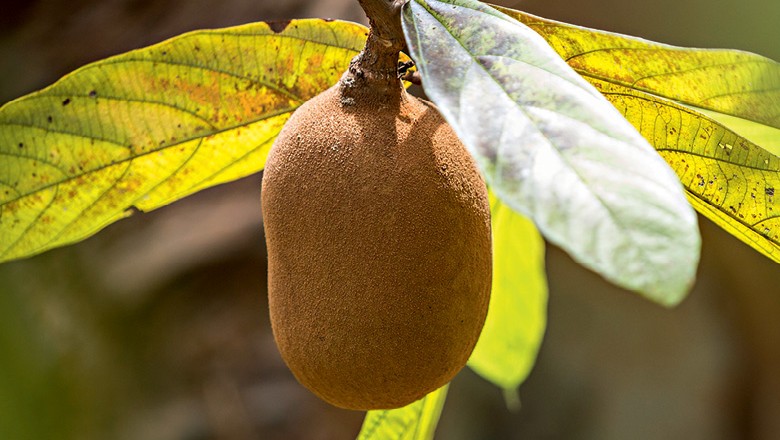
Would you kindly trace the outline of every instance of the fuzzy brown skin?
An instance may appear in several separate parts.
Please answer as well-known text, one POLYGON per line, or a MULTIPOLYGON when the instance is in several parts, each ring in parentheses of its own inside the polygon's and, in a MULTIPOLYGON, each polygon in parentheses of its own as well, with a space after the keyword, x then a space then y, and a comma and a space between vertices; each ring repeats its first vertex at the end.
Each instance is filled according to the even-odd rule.
POLYGON ((465 365, 477 341, 486 316, 491 285, 491 241, 489 205, 485 184, 466 150, 432 104, 407 95, 402 87, 350 89, 349 81, 340 83, 303 105, 294 113, 271 149, 263 179, 262 204, 269 262, 269 303, 272 328, 282 356, 299 381, 324 400, 342 408, 364 410, 402 407, 449 382, 465 365))

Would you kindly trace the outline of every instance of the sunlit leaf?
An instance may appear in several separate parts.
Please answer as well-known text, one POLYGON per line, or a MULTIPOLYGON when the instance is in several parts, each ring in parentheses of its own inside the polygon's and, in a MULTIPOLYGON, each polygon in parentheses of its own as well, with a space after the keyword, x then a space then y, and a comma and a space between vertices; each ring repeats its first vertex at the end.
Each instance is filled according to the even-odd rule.
POLYGON ((753 143, 776 156, 780 156, 780 129, 772 127, 759 123, 741 118, 728 115, 709 110, 687 105, 690 109, 707 117, 714 120, 724 127, 749 140, 753 143))
POLYGON ((357 440, 432 440, 446 397, 448 385, 428 394, 423 398, 411 404, 401 408, 390 410, 376 410, 368 412, 357 440))
POLYGON ((571 66, 599 89, 656 148, 672 167, 686 188, 690 202, 700 213, 773 260, 780 262, 780 197, 774 195, 780 185, 780 94, 780 63, 751 53, 729 50, 710 50, 679 48, 621 35, 589 29, 536 17, 522 12, 499 8, 532 28, 546 39, 571 66), (683 107, 672 101, 688 103, 683 107))
POLYGON ((780 64, 770 59, 744 51, 681 48, 608 32, 595 30, 541 18, 519 11, 497 7, 541 34, 566 62, 579 73, 585 76, 603 80, 703 108, 780 128, 780 64))
MULTIPOLYGON (((780 262, 780 158, 695 110, 645 93, 602 81, 593 81, 596 86, 636 127, 650 141, 676 172, 687 190, 689 200, 697 210, 731 233, 773 260, 780 262)), ((769 130, 761 130, 764 135, 769 130)))
POLYGON ((486 379, 507 390, 514 390, 526 379, 534 364, 544 334, 546 321, 547 287, 544 266, 544 241, 532 222, 512 210, 491 194, 491 218, 493 238, 493 274, 492 289, 488 316, 480 337, 468 364, 472 369, 486 379))
POLYGON ((236 179, 261 170, 272 142, 292 111, 308 99, 335 83, 364 43, 367 29, 357 24, 320 20, 299 20, 282 23, 259 23, 225 29, 193 32, 142 50, 134 51, 83 67, 46 89, 0 107, 0 261, 23 257, 85 238, 135 210, 148 211, 210 186, 236 179))
POLYGON ((530 216, 545 237, 568 251, 575 259, 623 287, 638 291, 667 306, 681 301, 693 281, 698 260, 700 240, 694 211, 686 201, 679 181, 666 163, 601 94, 566 65, 540 36, 517 21, 474 0, 413 0, 404 8, 403 23, 409 47, 421 73, 426 91, 475 157, 494 192, 514 210, 530 216))

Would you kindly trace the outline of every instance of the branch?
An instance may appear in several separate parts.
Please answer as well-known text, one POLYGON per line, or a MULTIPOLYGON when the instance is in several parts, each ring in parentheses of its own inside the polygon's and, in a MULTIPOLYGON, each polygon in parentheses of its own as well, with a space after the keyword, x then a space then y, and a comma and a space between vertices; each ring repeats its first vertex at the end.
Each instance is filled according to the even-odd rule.
POLYGON ((407 0, 358 0, 363 9, 368 17, 372 33, 386 45, 396 47, 400 51, 405 45, 403 33, 400 18, 401 9, 407 0))
POLYGON ((374 91, 382 90, 396 95, 402 87, 398 75, 398 64, 399 54, 406 46, 401 24, 401 9, 407 0, 358 0, 369 19, 370 31, 363 51, 352 60, 349 70, 341 80, 342 102, 346 104, 353 101, 357 93, 370 82, 374 91))

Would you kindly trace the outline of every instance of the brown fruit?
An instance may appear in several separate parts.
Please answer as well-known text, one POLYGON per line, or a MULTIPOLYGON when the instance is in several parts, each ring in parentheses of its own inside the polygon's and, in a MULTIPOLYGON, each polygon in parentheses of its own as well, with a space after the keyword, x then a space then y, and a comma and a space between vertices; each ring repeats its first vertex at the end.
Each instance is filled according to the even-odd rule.
POLYGON ((410 96, 402 89, 380 92, 367 89, 356 99, 343 96, 343 86, 337 85, 304 104, 289 120, 271 149, 263 178, 262 204, 269 262, 269 304, 272 327, 281 355, 298 380, 321 398, 339 407, 362 410, 395 408, 409 404, 450 381, 466 363, 479 336, 487 312, 491 283, 491 239, 488 199, 485 184, 466 150, 432 104, 410 96))

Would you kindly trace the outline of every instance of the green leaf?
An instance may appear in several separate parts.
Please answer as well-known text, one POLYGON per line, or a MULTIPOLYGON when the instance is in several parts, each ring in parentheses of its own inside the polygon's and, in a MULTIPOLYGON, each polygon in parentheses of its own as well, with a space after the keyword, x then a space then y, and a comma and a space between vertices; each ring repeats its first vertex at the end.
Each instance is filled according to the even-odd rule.
POLYGON ((0 108, 0 261, 23 257, 86 238, 111 223, 130 214, 133 208, 147 212, 204 188, 242 177, 261 170, 272 142, 293 110, 336 82, 365 41, 366 29, 358 24, 319 20, 297 20, 283 23, 259 23, 225 29, 189 33, 154 46, 137 50, 83 67, 44 90, 9 103, 0 108))
POLYGON ((403 25, 409 47, 421 73, 426 91, 475 157, 493 191, 514 210, 529 215, 546 238, 568 251, 575 259, 619 285, 638 291, 661 304, 672 305, 683 299, 694 279, 700 246, 696 215, 685 198, 680 183, 667 164, 602 95, 566 65, 540 36, 517 21, 474 0, 414 0, 403 9, 403 25))
POLYGON ((514 212, 491 193, 490 201, 493 242, 493 282, 489 309, 486 322, 468 364, 475 372, 505 390, 515 390, 527 377, 533 366, 544 335, 546 320, 547 288, 544 264, 544 241, 531 221, 514 212))
POLYGON ((762 123, 780 129, 780 64, 770 59, 744 51, 681 48, 608 32, 595 30, 537 17, 523 12, 500 7, 495 7, 538 32, 570 66, 583 76, 606 81, 702 108, 762 123))
POLYGON ((774 261, 780 262, 780 194, 775 195, 780 186, 780 63, 754 54, 739 51, 678 48, 627 36, 589 29, 536 17, 522 12, 499 8, 533 29, 545 38, 568 63, 606 96, 661 154, 673 168, 686 188, 689 201, 703 215, 774 261), (676 101, 689 104, 680 106, 676 101))
POLYGON ((421 399, 401 408, 390 410, 376 410, 368 412, 357 440, 432 440, 446 397, 448 385, 446 385, 430 393, 421 399))

